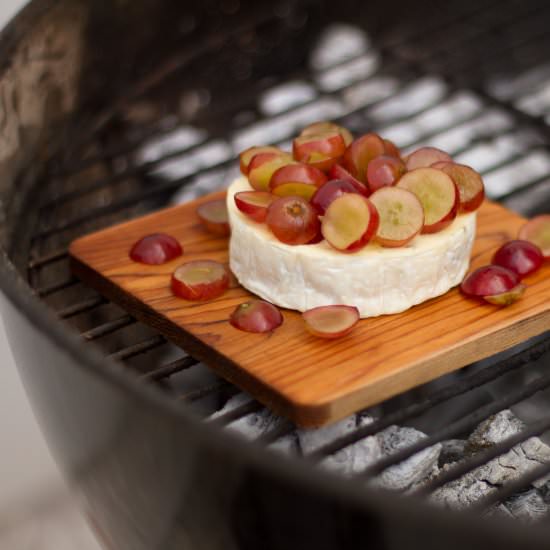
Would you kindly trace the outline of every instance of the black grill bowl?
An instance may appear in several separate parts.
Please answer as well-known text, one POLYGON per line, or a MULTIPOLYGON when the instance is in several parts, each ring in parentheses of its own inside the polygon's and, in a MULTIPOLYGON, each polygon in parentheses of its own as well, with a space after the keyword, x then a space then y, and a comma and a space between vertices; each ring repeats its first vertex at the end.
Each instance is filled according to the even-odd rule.
MULTIPOLYGON (((428 78, 444 88, 434 104, 466 92, 480 107, 468 116, 468 123, 496 109, 509 126, 481 129, 459 152, 505 137, 518 140, 517 151, 487 168, 488 177, 534 151, 546 159, 550 137, 545 110, 529 107, 494 84, 529 76, 547 61, 550 10, 545 2, 425 2, 384 4, 371 2, 278 2, 267 5, 236 0, 176 1, 32 0, 0 36, 0 163, 2 312, 13 353, 38 418, 57 461, 83 501, 83 508, 106 547, 114 550, 229 549, 427 549, 548 548, 548 533, 543 524, 529 527, 472 512, 453 512, 433 507, 420 497, 383 492, 318 469, 308 460, 278 457, 259 444, 245 443, 217 425, 204 422, 189 403, 205 396, 225 398, 234 390, 221 382, 178 400, 170 392, 170 376, 196 364, 186 355, 166 362, 166 341, 71 277, 65 248, 74 237, 166 205, 181 188, 198 195, 209 190, 208 179, 230 177, 235 151, 223 147, 252 128, 273 123, 273 141, 285 141, 300 122, 275 123, 302 108, 320 106, 315 118, 337 118, 357 132, 409 123, 417 114, 404 112, 382 123, 363 105, 339 107, 345 93, 374 74, 396 83, 391 95, 428 78), (374 72, 336 85, 324 84, 309 62, 322 30, 335 21, 367 31, 378 63, 374 72), (205 140, 149 160, 136 154, 143 144, 180 126, 200 128, 205 140), (299 106, 291 104, 275 115, 257 103, 267 90, 300 79, 315 94, 299 106), (215 163, 197 164, 185 174, 170 178, 155 171, 163 161, 221 143, 224 153, 215 163)), ((499 370, 528 369, 535 359, 548 362, 548 333, 449 388, 429 390, 388 406, 387 426, 499 377, 499 370)), ((493 196, 525 215, 550 211, 550 174, 539 173, 515 186, 493 187, 493 196)), ((506 488, 496 496, 503 499, 529 486, 533 475, 506 488)), ((526 397, 519 394, 491 404, 495 412, 526 397)), ((450 128, 440 127, 419 137, 428 143, 450 128)), ((470 413, 477 422, 492 413, 488 408, 470 413)), ((530 428, 534 435, 547 429, 547 418, 530 428)), ((550 381, 542 377, 532 393, 548 388, 550 381)), ((343 61, 346 74, 352 74, 354 58, 343 61)), ((233 414, 245 414, 260 405, 254 403, 233 414)), ((548 475, 550 469, 544 466, 536 475, 548 475)))

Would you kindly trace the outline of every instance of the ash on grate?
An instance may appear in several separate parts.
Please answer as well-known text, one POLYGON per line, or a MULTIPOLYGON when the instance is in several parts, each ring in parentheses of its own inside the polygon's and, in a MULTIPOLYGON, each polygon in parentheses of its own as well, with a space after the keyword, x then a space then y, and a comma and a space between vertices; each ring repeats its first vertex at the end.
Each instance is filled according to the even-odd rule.
MULTIPOLYGON (((506 483, 514 480, 543 464, 550 463, 550 448, 537 437, 533 437, 513 447, 506 453, 436 490, 431 497, 434 502, 455 509, 467 508, 471 504, 493 492, 506 483)), ((442 464, 442 471, 446 471, 465 458, 490 447, 524 430, 526 425, 509 410, 504 410, 481 423, 472 433, 465 443, 462 456, 457 452, 457 460, 442 464)), ((548 478, 534 482, 532 489, 523 494, 517 495, 490 511, 491 514, 508 513, 517 519, 534 521, 549 511, 545 498, 548 478)), ((460 446, 455 444, 455 450, 460 446)))

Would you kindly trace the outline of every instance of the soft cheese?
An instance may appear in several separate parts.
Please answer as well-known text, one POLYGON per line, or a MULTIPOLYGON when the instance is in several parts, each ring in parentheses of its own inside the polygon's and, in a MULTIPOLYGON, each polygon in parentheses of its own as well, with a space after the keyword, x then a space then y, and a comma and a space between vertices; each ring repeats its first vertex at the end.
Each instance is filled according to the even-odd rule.
POLYGON ((401 312, 415 305, 444 293, 461 282, 467 271, 476 228, 476 213, 459 215, 451 225, 439 233, 418 236, 405 247, 386 249, 372 242, 356 253, 348 254, 333 249, 326 241, 313 245, 291 246, 278 241, 265 224, 256 223, 238 210, 233 199, 234 193, 252 189, 244 176, 233 181, 228 191, 227 203, 231 228, 230 249, 230 268, 244 287, 266 300, 281 307, 303 311, 322 305, 341 304, 357 306, 362 318, 401 312))

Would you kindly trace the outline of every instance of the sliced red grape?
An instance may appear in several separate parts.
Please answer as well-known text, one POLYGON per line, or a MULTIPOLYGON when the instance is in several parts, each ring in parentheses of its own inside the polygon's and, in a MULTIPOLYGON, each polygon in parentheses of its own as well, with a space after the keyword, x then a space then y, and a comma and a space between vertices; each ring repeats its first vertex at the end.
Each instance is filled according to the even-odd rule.
POLYGON ((197 260, 185 263, 178 267, 172 275, 171 286, 174 294, 187 300, 198 301, 213 299, 221 295, 228 288, 230 281, 229 273, 226 266, 222 263, 211 260, 197 260))
POLYGON ((131 249, 129 255, 133 261, 149 265, 158 265, 163 264, 183 254, 183 249, 177 240, 172 236, 162 233, 155 233, 144 237, 135 243, 131 249))
POLYGON ((269 332, 280 326, 283 322, 283 317, 281 313, 275 306, 268 302, 260 300, 252 300, 241 304, 234 310, 230 317, 230 324, 236 328, 243 331, 255 333, 260 333, 269 332))
POLYGON ((274 172, 281 167, 293 162, 292 156, 286 153, 280 154, 267 152, 255 155, 250 162, 249 166, 248 177, 250 185, 256 190, 261 191, 268 191, 271 178, 274 172))
POLYGON ((400 178, 406 171, 405 164, 398 158, 386 155, 382 155, 371 160, 368 165, 367 172, 367 176, 368 186, 371 193, 383 187, 395 185, 400 178))
POLYGON ((354 140, 347 148, 344 154, 342 163, 345 169, 350 172, 352 176, 364 183, 367 183, 367 170, 369 162, 373 159, 385 153, 385 144, 378 134, 372 133, 368 133, 354 140))
POLYGON ((321 228, 324 238, 335 248, 342 251, 353 252, 362 248, 375 236, 379 223, 379 215, 373 204, 364 196, 354 193, 346 193, 333 201, 327 209, 323 218, 321 228))
POLYGON ((512 304, 518 300, 523 294, 527 287, 524 284, 520 283, 508 291, 493 295, 489 296, 483 296, 484 300, 494 305, 503 306, 508 306, 512 304))
POLYGON ((268 226, 279 241, 287 244, 294 245, 307 244, 318 235, 320 222, 319 221, 317 212, 313 206, 307 201, 301 197, 291 197, 279 198, 272 202, 268 209, 266 220, 268 226))
POLYGON ((341 337, 349 333, 361 318, 358 310, 355 306, 337 305, 330 305, 328 306, 322 306, 311 309, 303 313, 302 316, 309 332, 318 337, 329 339, 333 339, 341 337))
POLYGON ((461 291, 468 296, 485 297, 501 294, 512 290, 519 282, 519 277, 515 272, 497 265, 485 265, 468 274, 461 284, 461 291))
POLYGON ((392 156, 397 158, 401 158, 401 154, 400 151, 396 145, 391 141, 387 139, 383 139, 385 150, 385 155, 387 155, 392 156))
POLYGON ((341 134, 343 139, 346 146, 354 139, 350 131, 346 128, 332 122, 326 121, 321 121, 319 122, 313 123, 305 127, 300 134, 302 136, 309 136, 322 134, 326 133, 337 132, 341 134))
POLYGON ((280 197, 287 196, 301 196, 307 200, 311 199, 312 195, 327 181, 326 175, 320 170, 310 165, 303 163, 297 163, 284 166, 278 169, 271 177, 269 188, 272 194, 280 197))
POLYGON ((270 192, 254 191, 243 191, 235 194, 234 197, 235 203, 238 209, 256 222, 264 222, 267 215, 267 210, 269 206, 274 199, 274 197, 270 192))
POLYGON ((432 147, 424 147, 416 150, 406 157, 406 166, 407 170, 411 170, 424 167, 429 167, 437 162, 443 161, 452 162, 452 158, 445 152, 439 149, 432 147))
POLYGON ((518 238, 529 241, 536 245, 540 248, 545 259, 550 259, 550 214, 543 214, 533 218, 521 227, 518 234, 518 238))
POLYGON ((319 215, 323 215, 330 204, 337 198, 345 193, 357 193, 356 188, 349 182, 342 180, 332 180, 327 182, 318 189, 312 197, 310 202, 318 211, 319 215))
POLYGON ((518 275, 520 279, 533 273, 542 266, 544 259, 543 255, 539 247, 529 241, 521 240, 512 240, 501 246, 495 253, 492 260, 493 264, 499 265, 513 271, 518 275))
POLYGON ((452 162, 441 161, 434 164, 430 167, 441 170, 450 176, 458 187, 460 200, 460 204, 459 208, 460 212, 471 212, 480 207, 485 197, 483 180, 477 172, 468 166, 452 162))
POLYGON ((352 184, 355 188, 357 192, 367 197, 370 193, 366 185, 357 179, 348 172, 344 167, 339 164, 335 164, 328 172, 329 180, 344 180, 352 184))
POLYGON ((451 177, 439 170, 432 168, 419 168, 404 174, 398 182, 397 186, 413 192, 419 199, 424 209, 425 222, 421 233, 434 233, 440 231, 452 223, 458 213, 459 197, 459 192, 451 177))
POLYGON ((248 175, 249 169, 249 165, 253 157, 258 154, 263 153, 272 153, 276 154, 285 155, 285 153, 280 149, 276 147, 272 146, 253 146, 240 153, 239 157, 240 161, 240 170, 243 175, 248 175))
POLYGON ((396 187, 383 187, 371 195, 370 199, 379 213, 380 221, 376 236, 377 241, 383 246, 390 247, 398 247, 403 246, 409 242, 422 230, 424 223, 424 210, 418 198, 410 191, 396 187))
POLYGON ((344 139, 339 131, 332 131, 313 135, 301 135, 294 139, 293 144, 293 156, 297 161, 309 164, 323 171, 328 171, 333 165, 339 161, 344 153, 346 147, 344 139))
POLYGON ((230 231, 226 201, 225 199, 221 199, 217 200, 209 201, 198 206, 196 211, 199 218, 207 230, 212 233, 218 235, 229 235, 230 231))

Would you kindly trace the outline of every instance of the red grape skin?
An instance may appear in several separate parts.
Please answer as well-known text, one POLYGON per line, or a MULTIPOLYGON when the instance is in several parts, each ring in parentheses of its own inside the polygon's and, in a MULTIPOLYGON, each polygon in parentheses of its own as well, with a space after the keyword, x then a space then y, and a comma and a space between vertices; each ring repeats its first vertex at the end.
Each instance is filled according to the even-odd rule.
POLYGON ((370 191, 373 192, 385 186, 390 186, 395 184, 406 170, 405 165, 400 159, 392 156, 382 155, 374 159, 368 164, 367 171, 367 180, 370 191))
POLYGON ((163 233, 155 233, 144 237, 134 244, 129 254, 131 259, 136 262, 151 265, 160 265, 182 255, 183 251, 181 246, 175 238, 163 233))
POLYGON ((275 306, 268 302, 261 300, 252 300, 241 304, 234 310, 230 317, 230 324, 236 328, 248 332, 259 333, 268 332, 273 330, 282 324, 283 320, 282 314, 275 306))
POLYGON ((488 296, 504 293, 515 287, 519 282, 519 277, 515 272, 497 265, 487 265, 477 269, 468 275, 463 281, 460 287, 463 293, 469 296, 475 296, 479 297, 488 296))
POLYGON ((513 240, 506 243, 497 250, 492 259, 493 263, 514 271, 518 275, 520 279, 533 273, 541 267, 544 259, 542 252, 539 247, 529 241, 521 240, 513 240))
POLYGON ((293 245, 306 244, 312 240, 318 233, 320 228, 320 224, 317 212, 314 207, 303 198, 294 196, 288 196, 276 200, 269 206, 266 221, 268 226, 280 242, 293 245))
POLYGON ((322 185, 315 193, 312 197, 310 202, 317 210, 320 215, 323 215, 330 204, 338 197, 346 193, 357 193, 356 188, 349 182, 342 180, 331 180, 322 185))

